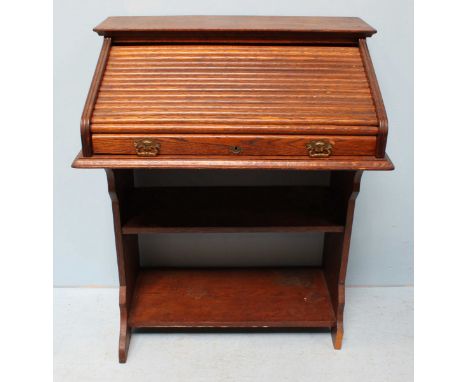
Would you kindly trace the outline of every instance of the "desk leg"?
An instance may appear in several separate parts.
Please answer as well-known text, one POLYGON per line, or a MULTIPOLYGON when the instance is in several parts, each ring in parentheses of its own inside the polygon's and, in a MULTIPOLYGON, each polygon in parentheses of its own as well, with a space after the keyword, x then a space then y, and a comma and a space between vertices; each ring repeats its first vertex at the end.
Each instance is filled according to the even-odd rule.
POLYGON ((112 206, 116 247, 120 286, 119 293, 120 319, 119 356, 119 363, 125 363, 126 361, 131 335, 131 328, 128 324, 128 316, 139 267, 138 235, 122 235, 122 222, 126 219, 128 195, 134 187, 133 170, 124 170, 106 169, 109 194, 112 202, 112 206))
POLYGON ((345 282, 353 220, 355 203, 357 197, 360 189, 360 183, 362 175, 362 171, 336 171, 331 173, 331 188, 336 199, 337 207, 345 222, 345 229, 343 233, 325 233, 323 256, 323 268, 329 291, 336 317, 336 326, 332 328, 332 338, 335 349, 341 349, 344 331, 343 324, 343 316, 345 301, 345 282))

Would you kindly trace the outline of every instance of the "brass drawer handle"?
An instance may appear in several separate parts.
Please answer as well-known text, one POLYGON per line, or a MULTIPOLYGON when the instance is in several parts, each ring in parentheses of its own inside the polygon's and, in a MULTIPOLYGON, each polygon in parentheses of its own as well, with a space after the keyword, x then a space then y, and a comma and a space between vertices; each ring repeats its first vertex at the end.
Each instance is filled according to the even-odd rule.
POLYGON ((230 149, 231 153, 236 154, 240 154, 242 150, 243 149, 239 146, 231 146, 230 149))
POLYGON ((134 141, 134 145, 136 150, 136 154, 139 156, 156 156, 159 154, 160 148, 160 144, 156 143, 154 140, 148 139, 140 139, 134 141))
POLYGON ((316 140, 312 141, 306 145, 307 150, 310 157, 328 157, 332 154, 333 150, 333 143, 326 139, 322 139, 324 140, 316 140))

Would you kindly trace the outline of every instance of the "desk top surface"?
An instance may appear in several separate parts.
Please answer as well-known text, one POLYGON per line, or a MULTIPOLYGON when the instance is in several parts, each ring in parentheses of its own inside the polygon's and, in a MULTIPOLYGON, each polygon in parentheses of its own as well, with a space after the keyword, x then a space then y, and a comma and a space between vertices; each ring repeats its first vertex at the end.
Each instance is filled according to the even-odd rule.
POLYGON ((284 159, 272 158, 245 159, 239 158, 201 158, 197 157, 175 158, 171 157, 167 158, 144 158, 133 155, 96 155, 92 157, 84 157, 80 151, 72 165, 73 168, 84 169, 98 169, 103 168, 126 169, 192 169, 197 170, 202 169, 223 170, 255 170, 259 169, 272 170, 328 171, 355 170, 382 171, 390 171, 394 169, 394 166, 388 155, 383 158, 367 157, 363 156, 359 157, 335 157, 312 160, 297 157, 284 159))

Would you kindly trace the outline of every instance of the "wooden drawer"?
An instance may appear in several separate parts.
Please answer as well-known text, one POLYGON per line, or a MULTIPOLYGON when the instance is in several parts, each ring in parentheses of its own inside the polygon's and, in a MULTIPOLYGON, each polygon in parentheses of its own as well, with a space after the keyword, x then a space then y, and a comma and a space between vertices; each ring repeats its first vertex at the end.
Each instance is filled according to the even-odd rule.
POLYGON ((257 136, 241 135, 150 135, 108 134, 93 134, 92 143, 94 154, 110 154, 151 156, 180 155, 203 156, 304 156, 317 158, 331 156, 358 155, 375 155, 376 136, 304 136, 270 135, 257 136))

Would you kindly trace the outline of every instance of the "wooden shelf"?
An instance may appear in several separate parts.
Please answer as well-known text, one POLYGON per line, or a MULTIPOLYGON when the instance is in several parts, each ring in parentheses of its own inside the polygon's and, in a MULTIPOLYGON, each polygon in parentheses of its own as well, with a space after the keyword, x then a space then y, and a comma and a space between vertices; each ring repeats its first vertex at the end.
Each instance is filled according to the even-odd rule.
POLYGON ((128 217, 122 227, 122 233, 127 234, 171 232, 289 232, 343 232, 344 225, 337 213, 328 187, 304 186, 306 187, 179 187, 135 188, 130 197, 130 205, 128 217))
POLYGON ((330 328, 337 324, 324 276, 320 268, 297 268, 189 269, 143 269, 139 272, 130 310, 129 325, 134 328, 172 328, 176 327, 239 328, 271 327, 275 328, 306 328, 319 327, 330 328))

